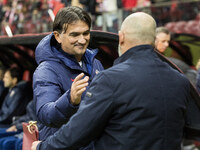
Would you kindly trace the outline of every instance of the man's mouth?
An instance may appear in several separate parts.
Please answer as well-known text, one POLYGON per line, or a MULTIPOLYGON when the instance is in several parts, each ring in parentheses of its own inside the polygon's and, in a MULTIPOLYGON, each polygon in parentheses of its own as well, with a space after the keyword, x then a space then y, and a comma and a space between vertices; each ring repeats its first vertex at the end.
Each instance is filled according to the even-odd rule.
POLYGON ((75 46, 81 49, 85 48, 83 47, 85 46, 77 45, 79 46, 75 46))
POLYGON ((77 44, 74 46, 77 47, 81 48, 81 49, 85 47, 85 45, 77 44))

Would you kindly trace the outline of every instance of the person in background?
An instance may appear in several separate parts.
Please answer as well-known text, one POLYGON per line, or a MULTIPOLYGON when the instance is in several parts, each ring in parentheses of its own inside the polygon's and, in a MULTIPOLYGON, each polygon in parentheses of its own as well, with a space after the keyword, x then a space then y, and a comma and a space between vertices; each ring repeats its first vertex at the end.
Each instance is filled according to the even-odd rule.
POLYGON ((106 27, 108 32, 112 32, 117 33, 117 30, 119 30, 114 27, 114 22, 116 22, 118 15, 118 13, 117 0, 103 0, 102 2, 102 6, 103 16, 105 19, 106 27))
POLYGON ((148 150, 160 150, 166 148, 172 150, 177 149, 181 149, 181 144, 185 122, 185 115, 187 108, 187 102, 190 96, 190 84, 187 78, 181 73, 174 69, 166 63, 161 60, 154 49, 156 24, 155 20, 148 14, 141 12, 130 14, 123 22, 119 34, 119 50, 122 55, 114 61, 114 66, 99 73, 93 80, 88 89, 85 97, 81 102, 77 113, 71 117, 67 124, 63 125, 55 134, 49 137, 44 141, 37 141, 33 143, 32 150, 42 150, 77 149, 93 141, 93 146, 95 150, 131 150, 135 149, 148 150))
POLYGON ((28 122, 34 120, 32 121, 37 120, 37 118, 35 114, 35 104, 32 99, 28 104, 26 108, 26 114, 25 114, 21 116, 17 118, 19 119, 16 119, 16 120, 12 122, 11 126, 7 129, 6 128, 6 132, 21 131, 23 130, 22 125, 23 122, 27 122, 28 124, 28 122))
POLYGON ((10 126, 12 122, 12 118, 15 116, 19 116, 24 114, 27 103, 31 100, 32 96, 29 88, 29 84, 24 81, 22 81, 22 73, 21 69, 17 68, 18 67, 14 67, 6 70, 5 74, 3 79, 5 88, 8 88, 9 90, 3 102, 2 106, 0 110, 0 127, 8 127, 10 126))
MULTIPOLYGON (((189 66, 186 62, 183 61, 181 55, 177 52, 174 50, 173 49, 171 56, 167 58, 181 69, 181 70, 187 77, 194 86, 196 83, 196 78, 197 74, 196 70, 195 70, 189 66)), ((161 26, 156 29, 156 35, 155 46, 156 50, 163 54, 169 46, 169 44, 171 37, 170 33, 167 28, 161 26)), ((184 51, 188 51, 190 54, 188 46, 184 45, 182 45, 182 48, 184 48, 184 51)), ((177 46, 173 48, 180 49, 177 46)), ((173 42, 175 45, 176 43, 179 44, 177 42, 173 42)))
POLYGON ((5 67, 1 66, 0 69, 0 107, 1 107, 5 97, 8 91, 8 88, 5 88, 4 85, 3 79, 5 72, 6 68, 5 70, 5 67))
POLYGON ((40 140, 44 140, 51 135, 53 135, 62 125, 66 123, 73 114, 78 110, 81 99, 81 97, 84 97, 86 88, 96 74, 98 74, 103 68, 102 64, 95 57, 98 52, 96 49, 91 50, 87 48, 90 40, 91 19, 87 12, 78 7, 72 6, 60 9, 55 18, 53 25, 53 32, 41 40, 37 47, 35 52, 35 56, 38 66, 33 75, 33 80, 34 100, 36 104, 36 114, 38 119, 39 137, 40 140))
POLYGON ((167 48, 168 48, 171 37, 170 33, 167 28, 163 27, 157 27, 156 32, 155 47, 159 52, 163 54, 167 48))
POLYGON ((31 100, 28 104, 26 108, 26 114, 23 115, 18 117, 15 121, 14 120, 9 128, 0 128, 0 147, 4 149, 2 150, 9 150, 13 149, 17 150, 17 147, 22 147, 19 149, 22 149, 23 135, 23 128, 22 123, 25 122, 33 121, 37 120, 35 113, 35 104, 33 100, 31 100))
POLYGON ((2 65, 0 68, 0 86, 1 90, 0 88, 0 93, 2 93, 3 89, 1 88, 4 88, 3 78, 5 73, 5 69, 2 65))
MULTIPOLYGON (((170 57, 166 57, 173 63, 176 64, 185 75, 195 87, 196 83, 197 80, 196 77, 197 77, 197 73, 196 70, 192 69, 186 62, 184 62, 180 54, 174 50, 173 50, 171 55, 170 57)), ((156 28, 156 35, 155 46, 156 50, 160 52, 160 53, 164 55, 164 53, 169 46, 170 41, 171 39, 171 35, 168 29, 164 27, 161 26, 156 28)), ((193 142, 192 140, 184 139, 182 145, 183 145, 182 148, 184 150, 188 150, 189 147, 194 148, 193 142)), ((191 54, 190 54, 188 46, 182 45, 182 47, 179 47, 177 42, 173 41, 173 44, 177 46, 172 47, 175 48, 180 51, 181 49, 182 48, 189 54, 188 57, 192 58, 191 54)))

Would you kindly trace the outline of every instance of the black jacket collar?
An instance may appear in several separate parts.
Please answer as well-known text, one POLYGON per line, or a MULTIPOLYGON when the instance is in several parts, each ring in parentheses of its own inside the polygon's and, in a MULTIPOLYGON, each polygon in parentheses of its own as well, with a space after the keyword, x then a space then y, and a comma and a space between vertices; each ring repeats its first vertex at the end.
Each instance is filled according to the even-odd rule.
POLYGON ((154 49, 152 45, 141 45, 133 47, 128 50, 122 55, 114 61, 114 65, 116 65, 127 60, 128 59, 133 56, 140 55, 144 55, 145 53, 145 52, 149 51, 153 51, 154 49))

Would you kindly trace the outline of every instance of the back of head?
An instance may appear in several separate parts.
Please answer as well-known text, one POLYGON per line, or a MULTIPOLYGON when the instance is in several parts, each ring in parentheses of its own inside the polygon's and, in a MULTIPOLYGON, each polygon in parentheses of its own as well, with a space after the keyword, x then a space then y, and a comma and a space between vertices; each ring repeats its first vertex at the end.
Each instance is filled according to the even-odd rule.
POLYGON ((69 6, 71 7, 66 7, 59 10, 59 11, 56 15, 53 25, 53 31, 56 31, 60 33, 63 31, 66 32, 67 28, 67 24, 71 24, 76 22, 78 21, 82 21, 86 23, 89 27, 90 29, 91 25, 91 19, 87 12, 85 11, 81 8, 74 6, 69 6))
POLYGON ((156 23, 152 16, 149 15, 143 12, 138 12, 130 15, 126 18, 122 24, 121 29, 122 32, 124 33, 125 39, 129 41, 130 42, 135 42, 133 43, 137 45, 142 44, 147 44, 154 45, 155 36, 156 24, 156 23))

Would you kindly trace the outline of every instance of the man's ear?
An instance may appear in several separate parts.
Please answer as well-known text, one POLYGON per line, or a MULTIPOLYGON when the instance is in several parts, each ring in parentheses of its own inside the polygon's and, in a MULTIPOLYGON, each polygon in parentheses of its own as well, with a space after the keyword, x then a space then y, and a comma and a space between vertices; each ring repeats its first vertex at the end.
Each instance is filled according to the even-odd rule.
POLYGON ((123 45, 124 41, 124 33, 121 31, 120 30, 118 34, 119 36, 119 44, 122 45, 123 45))
POLYGON ((15 86, 18 82, 18 81, 17 77, 14 77, 12 81, 15 86))
POLYGON ((56 31, 52 32, 54 33, 55 38, 59 44, 61 43, 60 34, 60 33, 56 31))

